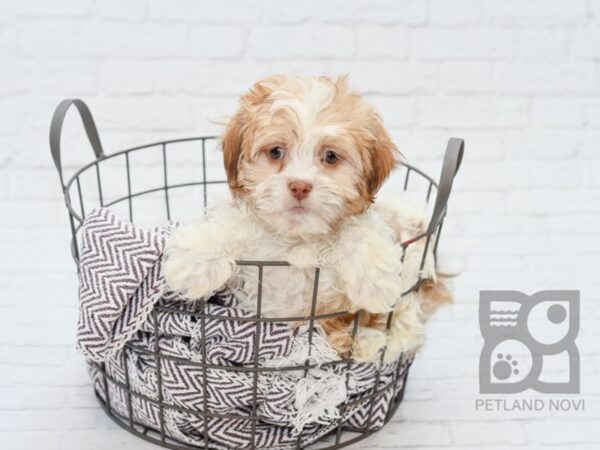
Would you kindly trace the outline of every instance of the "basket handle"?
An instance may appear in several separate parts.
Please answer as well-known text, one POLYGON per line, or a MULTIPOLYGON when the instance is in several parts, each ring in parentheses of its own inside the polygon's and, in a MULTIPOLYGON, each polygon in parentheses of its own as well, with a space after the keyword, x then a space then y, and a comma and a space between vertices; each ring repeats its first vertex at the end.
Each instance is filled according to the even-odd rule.
POLYGON ((427 234, 431 234, 438 225, 446 209, 447 204, 451 191, 454 179, 460 167, 462 161, 464 150, 464 139, 451 137, 448 142, 445 153, 434 207, 427 231, 427 234))
POLYGON ((65 189, 65 185, 63 177, 61 155, 61 141, 62 129, 66 114, 72 104, 76 107, 82 120, 90 144, 97 159, 103 158, 104 154, 102 146, 93 117, 87 105, 81 99, 65 99, 56 107, 51 121, 49 138, 51 155, 59 175, 62 188, 65 189))

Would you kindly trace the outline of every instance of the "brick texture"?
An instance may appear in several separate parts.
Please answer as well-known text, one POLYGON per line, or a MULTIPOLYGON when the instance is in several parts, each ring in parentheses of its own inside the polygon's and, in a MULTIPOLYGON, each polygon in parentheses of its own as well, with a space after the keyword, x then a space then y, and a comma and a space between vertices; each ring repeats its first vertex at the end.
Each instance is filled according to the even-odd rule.
MULTIPOLYGON (((10 449, 150 449, 155 447, 120 430, 98 408, 80 355, 75 351, 76 277, 69 251, 68 221, 48 147, 48 126, 53 109, 62 98, 83 97, 94 112, 106 152, 165 138, 218 132, 223 118, 234 110, 238 95, 259 77, 270 73, 351 74, 351 83, 377 106, 399 147, 409 160, 437 177, 444 144, 450 135, 465 137, 468 151, 451 200, 441 250, 465 272, 455 280, 457 304, 439 313, 430 324, 428 342, 415 363, 403 406, 388 427, 354 448, 405 448, 505 449, 512 448, 599 449, 600 287, 597 271, 600 252, 600 6, 599 0, 375 0, 275 0, 198 2, 191 0, 7 0, 0 2, 0 258, 0 318, 0 447, 10 449), (477 321, 478 290, 486 288, 521 289, 529 293, 552 288, 582 289, 582 322, 579 340, 585 412, 534 412, 488 413, 474 410, 478 391, 478 357, 482 342, 477 321)), ((78 119, 72 116, 65 123, 65 171, 69 173, 92 158, 78 119)), ((135 188, 153 187, 162 175, 155 154, 134 161, 140 175, 135 188)), ((199 169, 184 154, 171 168, 181 176, 196 177, 199 169)), ((393 176, 381 196, 393 196, 402 186, 403 178, 393 176)), ((118 192, 119 178, 113 178, 107 188, 118 192)), ((219 173, 217 153, 208 170, 219 173)))

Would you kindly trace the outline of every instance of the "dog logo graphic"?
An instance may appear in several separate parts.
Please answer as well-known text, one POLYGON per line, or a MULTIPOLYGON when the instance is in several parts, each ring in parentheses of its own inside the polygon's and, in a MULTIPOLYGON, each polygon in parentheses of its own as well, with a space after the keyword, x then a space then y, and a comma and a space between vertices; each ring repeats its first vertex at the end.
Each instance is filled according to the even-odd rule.
POLYGON ((579 367, 580 358, 575 342, 579 329, 579 291, 566 290, 541 291, 530 296, 518 291, 489 291, 480 291, 479 321, 484 343, 480 357, 480 393, 515 394, 530 388, 542 393, 579 393, 580 386, 579 367))

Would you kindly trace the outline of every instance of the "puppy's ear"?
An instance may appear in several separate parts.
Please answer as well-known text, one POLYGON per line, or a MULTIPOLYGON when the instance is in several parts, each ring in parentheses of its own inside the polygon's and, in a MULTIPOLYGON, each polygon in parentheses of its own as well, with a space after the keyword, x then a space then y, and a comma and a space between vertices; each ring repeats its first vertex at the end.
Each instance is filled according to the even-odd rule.
POLYGON ((238 167, 242 152, 243 137, 244 129, 242 115, 239 110, 229 121, 221 138, 221 144, 223 152, 224 166, 227 176, 227 180, 230 188, 235 195, 240 189, 238 181, 238 167))
POLYGON ((370 196, 373 197, 390 174, 393 169, 397 166, 398 159, 401 155, 388 134, 384 127, 380 117, 376 115, 372 132, 374 139, 369 149, 371 166, 367 179, 367 185, 370 196))
POLYGON ((240 107, 234 116, 228 122, 221 138, 221 145, 223 150, 224 164, 227 175, 228 184, 234 195, 238 194, 242 188, 238 181, 238 168, 243 152, 244 145, 251 145, 243 141, 253 138, 251 136, 252 123, 257 111, 261 105, 269 102, 269 97, 274 90, 286 81, 287 77, 280 75, 272 75, 261 80, 255 83, 251 89, 240 98, 240 107))

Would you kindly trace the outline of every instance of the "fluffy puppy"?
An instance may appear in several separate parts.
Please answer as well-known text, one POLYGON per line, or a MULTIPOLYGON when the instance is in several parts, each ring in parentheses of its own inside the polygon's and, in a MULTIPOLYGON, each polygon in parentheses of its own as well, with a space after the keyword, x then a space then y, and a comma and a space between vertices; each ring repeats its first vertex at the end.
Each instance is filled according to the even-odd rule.
MULTIPOLYGON (((347 78, 282 76, 278 75, 259 80, 241 99, 239 108, 227 125, 221 140, 228 183, 233 196, 231 203, 208 212, 207 217, 199 223, 177 229, 170 238, 165 249, 164 274, 170 288, 192 298, 205 297, 226 285, 236 294, 246 308, 255 310, 261 288, 261 315, 269 317, 305 316, 310 314, 316 267, 320 268, 317 297, 317 313, 349 311, 348 317, 319 321, 329 341, 340 352, 352 352, 354 358, 363 361, 374 361, 388 339, 387 359, 395 358, 402 352, 414 351, 422 342, 425 315, 423 294, 414 293, 401 299, 401 294, 417 280, 422 252, 412 243, 404 253, 401 241, 416 234, 423 228, 423 217, 409 208, 371 208, 377 191, 396 165, 399 153, 374 109, 347 86, 347 78), (280 260, 289 262, 291 266, 265 267, 260 288, 257 281, 257 267, 236 266, 236 260, 280 260), (353 314, 363 309, 355 345, 350 349, 353 314), (385 333, 388 313, 395 310, 389 333, 385 333)), ((433 257, 429 251, 421 276, 430 280, 430 286, 436 286, 433 257)))

